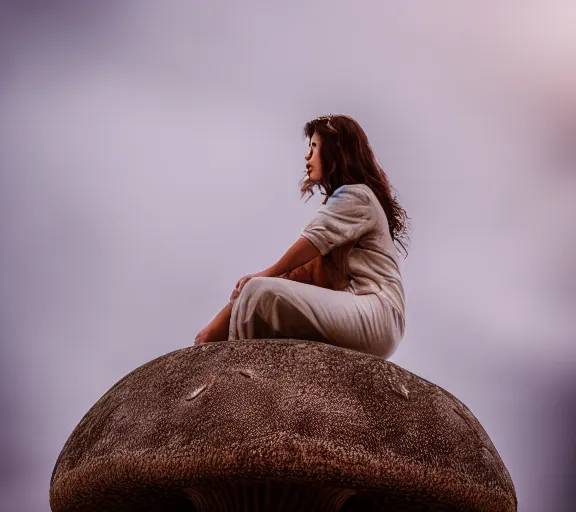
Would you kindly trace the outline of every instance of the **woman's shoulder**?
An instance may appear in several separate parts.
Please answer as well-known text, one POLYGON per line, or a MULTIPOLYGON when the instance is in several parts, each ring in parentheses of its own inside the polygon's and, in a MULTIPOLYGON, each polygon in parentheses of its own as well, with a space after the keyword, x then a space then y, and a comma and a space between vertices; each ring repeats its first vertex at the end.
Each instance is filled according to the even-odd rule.
POLYGON ((360 199, 364 202, 376 200, 377 202, 377 199, 373 191, 368 185, 359 183, 361 184, 345 184, 337 188, 334 192, 331 197, 335 198, 347 196, 347 197, 360 199))
POLYGON ((336 200, 341 199, 347 204, 349 208, 355 209, 354 208, 361 205, 363 210, 367 208, 371 210, 383 226, 387 226, 388 222, 387 217, 378 198, 373 190, 368 185, 359 183, 361 184, 346 184, 336 189, 331 197, 336 197, 336 200))

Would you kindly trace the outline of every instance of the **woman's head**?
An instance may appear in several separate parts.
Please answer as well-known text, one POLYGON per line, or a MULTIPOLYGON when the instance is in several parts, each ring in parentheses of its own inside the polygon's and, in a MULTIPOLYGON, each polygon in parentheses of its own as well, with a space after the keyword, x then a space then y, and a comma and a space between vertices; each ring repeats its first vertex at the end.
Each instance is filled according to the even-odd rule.
POLYGON ((301 187, 302 197, 306 194, 313 195, 315 186, 319 187, 326 196, 325 202, 341 185, 356 184, 365 184, 372 189, 382 206, 387 217, 391 236, 406 252, 408 216, 393 194, 393 189, 384 171, 377 162, 365 132, 356 121, 348 116, 340 115, 320 116, 306 123, 304 130, 304 136, 309 139, 309 151, 306 156, 307 164, 307 173, 300 183, 301 187))
POLYGON ((309 144, 309 149, 308 153, 305 157, 307 161, 306 166, 307 180, 312 184, 321 184, 323 176, 323 167, 321 154, 322 139, 319 133, 315 133, 310 137, 309 144))

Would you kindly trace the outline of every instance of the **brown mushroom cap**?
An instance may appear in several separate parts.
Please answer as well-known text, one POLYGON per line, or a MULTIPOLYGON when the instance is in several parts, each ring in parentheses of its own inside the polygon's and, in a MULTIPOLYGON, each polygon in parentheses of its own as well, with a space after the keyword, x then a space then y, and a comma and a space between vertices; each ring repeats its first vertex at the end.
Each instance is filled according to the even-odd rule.
POLYGON ((517 502, 513 483, 499 455, 482 426, 464 404, 443 389, 381 358, 321 343, 296 340, 245 340, 237 342, 209 343, 172 352, 143 365, 119 381, 91 408, 67 440, 53 471, 49 499, 54 512, 89 511, 296 510, 403 510, 516 511, 517 502))

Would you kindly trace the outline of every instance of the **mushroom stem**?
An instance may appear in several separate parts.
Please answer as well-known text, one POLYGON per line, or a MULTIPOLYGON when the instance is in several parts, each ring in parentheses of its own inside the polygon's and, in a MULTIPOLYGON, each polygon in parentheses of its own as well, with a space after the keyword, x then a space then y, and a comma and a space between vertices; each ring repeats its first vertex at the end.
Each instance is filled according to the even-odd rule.
POLYGON ((210 511, 219 512, 294 512, 304 510, 313 510, 317 512, 338 512, 350 496, 356 494, 355 490, 336 487, 325 484, 311 484, 272 480, 238 480, 215 481, 183 490, 198 512, 210 511))

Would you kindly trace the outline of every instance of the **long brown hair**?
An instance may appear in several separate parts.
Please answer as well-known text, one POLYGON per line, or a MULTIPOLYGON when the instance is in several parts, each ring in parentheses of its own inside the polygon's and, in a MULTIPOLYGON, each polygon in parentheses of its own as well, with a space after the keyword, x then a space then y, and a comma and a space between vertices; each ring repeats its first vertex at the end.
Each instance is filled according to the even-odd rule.
POLYGON ((318 186, 325 197, 323 205, 338 187, 347 184, 365 184, 374 192, 386 214, 392 239, 399 244, 407 255, 406 245, 409 243, 408 230, 409 217, 400 205, 386 174, 382 168, 377 162, 365 132, 355 120, 348 116, 342 115, 330 115, 319 117, 306 123, 303 131, 304 137, 310 139, 316 133, 320 136, 322 141, 320 154, 323 170, 322 183, 315 183, 310 181, 307 175, 300 182, 302 196, 309 194, 308 200, 314 193, 314 187, 318 186))

